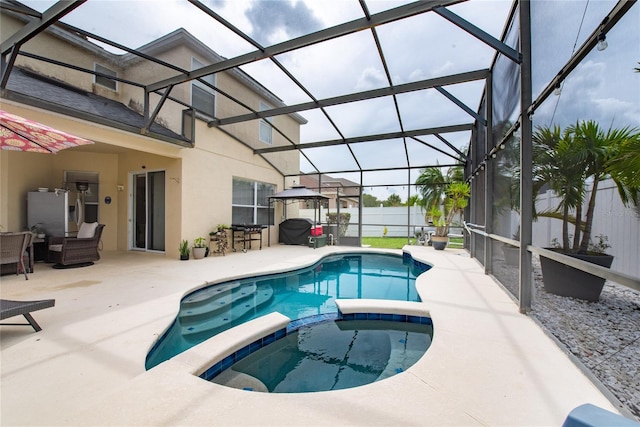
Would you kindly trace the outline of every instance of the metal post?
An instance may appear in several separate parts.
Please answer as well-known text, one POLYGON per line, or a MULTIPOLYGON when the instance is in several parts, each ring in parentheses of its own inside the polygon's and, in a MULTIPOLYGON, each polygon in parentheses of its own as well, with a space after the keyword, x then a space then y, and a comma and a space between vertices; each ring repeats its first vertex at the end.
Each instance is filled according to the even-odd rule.
POLYGON ((533 209, 532 202, 532 126, 529 109, 532 103, 531 62, 531 35, 530 0, 521 0, 519 4, 520 32, 520 48, 522 56, 522 62, 520 66, 521 104, 521 129, 520 162, 521 175, 520 188, 520 213, 521 217, 520 234, 520 267, 519 308, 521 313, 530 312, 532 300, 532 271, 531 254, 527 249, 532 243, 532 213, 533 209))
POLYGON ((492 274, 493 268, 493 255, 492 257, 493 241, 488 235, 493 234, 493 215, 494 167, 494 162, 487 155, 493 147, 492 112, 493 105, 492 90, 492 73, 486 78, 485 115, 487 124, 485 130, 485 155, 486 159, 485 164, 485 231, 487 234, 484 238, 485 243, 484 250, 484 265, 486 274, 492 274))
MULTIPOLYGON (((472 194, 478 195, 477 177, 474 177, 474 172, 477 165, 476 144, 472 143, 470 146, 470 155, 467 161, 471 163, 470 167, 471 175, 470 185, 472 194)), ((469 204, 469 215, 471 223, 477 224, 476 206, 478 205, 477 197, 471 196, 469 204)), ((471 258, 475 258, 476 256, 477 233, 472 233, 470 236, 469 249, 471 258)))
POLYGON ((411 232, 411 207, 408 202, 411 195, 411 169, 407 169, 407 244, 410 244, 411 232))
POLYGON ((358 215, 359 219, 358 224, 358 234, 360 243, 360 247, 362 244, 362 233, 363 211, 363 200, 362 196, 363 192, 363 173, 361 169, 360 172, 360 181, 359 192, 358 215))

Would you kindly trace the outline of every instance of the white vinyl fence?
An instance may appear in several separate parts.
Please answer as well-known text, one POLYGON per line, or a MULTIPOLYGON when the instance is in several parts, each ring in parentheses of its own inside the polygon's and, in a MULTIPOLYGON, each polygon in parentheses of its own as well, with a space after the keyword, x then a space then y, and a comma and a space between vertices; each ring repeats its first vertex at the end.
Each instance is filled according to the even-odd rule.
MULTIPOLYGON (((363 237, 383 237, 385 228, 387 229, 386 237, 414 237, 415 230, 419 230, 422 226, 426 230, 431 230, 434 228, 427 225, 425 221, 425 217, 424 213, 419 206, 405 207, 367 207, 363 208, 363 224, 362 233, 363 237)), ((348 213, 351 215, 350 220, 350 224, 345 235, 355 238, 358 234, 359 212, 358 208, 341 208, 340 213, 348 213)), ((314 209, 300 209, 299 216, 305 218, 314 219, 314 209)), ((323 210, 322 215, 321 222, 326 225, 326 211, 323 210)), ((456 228, 451 230, 452 233, 460 233, 459 229, 456 228)))
MULTIPOLYGON (((611 269, 636 277, 640 277, 640 209, 635 207, 624 207, 620 199, 617 188, 611 180, 607 180, 599 185, 594 216, 593 226, 591 236, 594 241, 595 236, 602 235, 607 236, 609 245, 611 245, 607 252, 615 257, 611 269)), ((533 224, 533 245, 541 247, 550 247, 554 238, 561 242, 562 230, 562 222, 557 219, 539 217, 533 224)), ((536 205, 538 211, 552 210, 558 206, 558 198, 549 190, 547 193, 538 197, 536 205)), ((583 215, 586 214, 586 205, 583 209, 583 215)))
MULTIPOLYGON (((611 180, 601 183, 598 193, 592 233, 593 237, 601 234, 607 236, 611 247, 608 251, 614 258, 612 269, 631 276, 640 277, 640 208, 623 206, 615 186, 611 180)), ((386 226, 388 237, 414 237, 414 232, 422 227, 426 230, 433 229, 426 224, 423 211, 417 206, 412 206, 407 212, 407 207, 371 207, 363 208, 363 224, 376 224, 374 225, 363 225, 363 237, 382 237, 386 226)), ((533 245, 540 247, 550 247, 554 238, 561 239, 561 220, 540 217, 533 224, 533 245)), ((550 191, 538 197, 537 204, 538 211, 554 209, 559 201, 550 191)), ((358 236, 358 208, 346 208, 339 211, 351 213, 350 224, 345 236, 358 236)), ((505 219, 507 223, 497 225, 501 228, 506 226, 510 230, 503 230, 502 234, 509 237, 517 230, 518 216, 509 218, 508 214, 505 219)), ((314 209, 300 209, 299 217, 314 219, 314 209)), ((324 209, 319 222, 326 224, 326 213, 324 209)), ((453 229, 451 233, 460 233, 460 229, 453 229)))

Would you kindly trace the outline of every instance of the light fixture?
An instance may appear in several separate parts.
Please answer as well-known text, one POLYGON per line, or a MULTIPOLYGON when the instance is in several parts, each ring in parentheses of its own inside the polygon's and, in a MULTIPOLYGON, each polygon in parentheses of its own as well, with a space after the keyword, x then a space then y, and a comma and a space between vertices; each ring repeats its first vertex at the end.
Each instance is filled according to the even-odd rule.
POLYGON ((496 152, 495 154, 494 152, 491 156, 492 158, 496 158, 497 156, 496 152))
POLYGON ((606 35, 602 32, 598 35, 597 40, 597 49, 598 51, 602 51, 606 49, 608 46, 608 44, 606 40, 606 35))
POLYGON ((553 91, 554 95, 558 96, 560 95, 562 91, 561 84, 559 83, 557 83, 553 91))
POLYGON ((76 187, 77 191, 83 192, 88 190, 89 188, 89 183, 86 181, 79 181, 77 182, 76 183, 76 187))

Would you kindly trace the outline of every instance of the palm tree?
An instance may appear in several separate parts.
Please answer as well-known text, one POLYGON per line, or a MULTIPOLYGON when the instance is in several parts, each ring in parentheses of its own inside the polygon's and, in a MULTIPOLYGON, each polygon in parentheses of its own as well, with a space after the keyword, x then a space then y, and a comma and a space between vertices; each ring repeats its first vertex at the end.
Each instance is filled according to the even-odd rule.
POLYGON ((624 182, 629 188, 640 188, 640 133, 637 133, 634 138, 630 138, 623 143, 619 151, 619 155, 610 162, 608 172, 622 182, 624 182))
POLYGON ((576 224, 575 218, 581 218, 581 211, 585 193, 585 186, 584 167, 572 158, 572 134, 567 128, 564 132, 557 125, 552 128, 546 127, 539 127, 532 137, 534 157, 533 174, 535 183, 534 187, 541 187, 541 183, 547 183, 554 192, 562 198, 556 211, 561 211, 561 217, 554 212, 540 212, 538 216, 554 217, 563 220, 562 235, 562 246, 566 249, 570 248, 569 237, 569 223, 573 223, 576 227, 576 234, 574 240, 574 250, 579 242, 580 223, 576 224), (570 214, 571 209, 576 209, 576 216, 572 218, 570 214))
MULTIPOLYGON (((628 205, 632 202, 637 205, 640 187, 627 184, 624 179, 624 174, 619 174, 615 167, 619 160, 620 150, 628 146, 629 142, 640 137, 636 130, 628 127, 617 129, 609 128, 606 132, 600 128, 595 121, 585 121, 569 129, 574 135, 575 145, 577 149, 574 153, 579 162, 584 159, 586 167, 585 178, 592 178, 591 190, 582 239, 579 250, 580 253, 586 253, 590 242, 597 191, 599 183, 609 176, 613 179, 617 187, 623 204, 628 205), (612 175, 612 163, 614 172, 612 175)), ((636 174, 639 170, 636 163, 636 174)))
POLYGON ((447 212, 446 219, 437 226, 436 231, 436 236, 440 236, 443 237, 448 235, 450 226, 456 214, 461 214, 467 206, 471 191, 470 188, 470 184, 465 182, 452 182, 449 186, 446 191, 445 207, 447 212))
POLYGON ((449 168, 445 176, 440 168, 431 168, 425 169, 417 179, 415 183, 417 188, 420 193, 421 197, 419 204, 429 217, 429 213, 434 207, 439 209, 446 195, 446 190, 450 183, 455 182, 462 182, 464 179, 464 171, 460 166, 449 168))
MULTIPOLYGON (((581 253, 587 253, 590 241, 598 187, 600 182, 609 176, 613 179, 618 188, 621 199, 626 206, 632 202, 637 205, 640 187, 634 179, 640 167, 638 156, 636 151, 640 137, 636 130, 629 128, 602 130, 595 121, 584 121, 568 127, 562 132, 559 127, 539 127, 533 135, 534 149, 534 179, 539 182, 547 183, 561 199, 557 210, 562 212, 561 218, 563 222, 563 249, 581 253), (587 193, 586 188, 590 182, 590 194, 585 218, 582 217, 582 207, 587 193), (574 239, 571 249, 568 234, 570 222, 574 225, 574 239), (575 208, 575 217, 568 215, 575 208)), ((537 214, 541 216, 558 216, 548 212, 537 214)))

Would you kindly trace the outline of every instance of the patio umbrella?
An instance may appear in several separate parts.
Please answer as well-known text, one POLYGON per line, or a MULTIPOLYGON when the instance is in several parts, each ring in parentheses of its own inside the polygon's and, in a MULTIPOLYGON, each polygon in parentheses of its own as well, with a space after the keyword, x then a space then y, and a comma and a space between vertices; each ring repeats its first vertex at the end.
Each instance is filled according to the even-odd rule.
POLYGON ((88 144, 93 144, 93 141, 78 137, 31 120, 0 110, 0 147, 4 150, 10 150, 45 153, 55 153, 63 149, 88 144))

